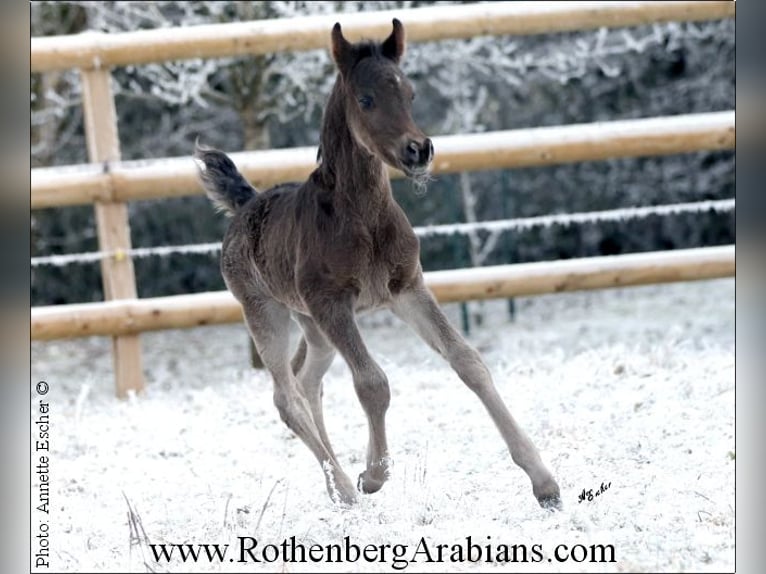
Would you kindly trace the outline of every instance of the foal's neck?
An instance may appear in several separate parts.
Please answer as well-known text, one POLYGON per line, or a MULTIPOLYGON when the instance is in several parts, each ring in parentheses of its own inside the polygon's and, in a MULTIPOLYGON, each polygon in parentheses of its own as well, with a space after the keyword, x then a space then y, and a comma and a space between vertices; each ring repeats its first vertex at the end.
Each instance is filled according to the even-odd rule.
POLYGON ((324 188, 332 191, 333 201, 337 208, 350 213, 355 213, 372 222, 377 219, 381 211, 393 198, 386 168, 382 161, 358 144, 352 134, 348 125, 344 103, 342 80, 339 76, 332 91, 324 114, 321 136, 321 146, 322 160, 314 175, 324 188))

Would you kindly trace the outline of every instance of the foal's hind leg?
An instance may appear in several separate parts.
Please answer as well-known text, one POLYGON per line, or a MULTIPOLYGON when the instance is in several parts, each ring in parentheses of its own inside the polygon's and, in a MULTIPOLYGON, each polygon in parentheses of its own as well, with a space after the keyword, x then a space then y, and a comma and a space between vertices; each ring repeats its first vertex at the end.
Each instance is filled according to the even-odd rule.
POLYGON ((335 298, 313 299, 310 293, 303 296, 314 320, 325 335, 345 359, 352 373, 355 390, 368 419, 369 438, 365 471, 359 475, 359 487, 366 493, 373 493, 380 489, 387 478, 389 460, 385 424, 385 416, 390 400, 390 391, 386 375, 370 355, 362 339, 355 321, 353 307, 353 298, 340 296, 335 298))
POLYGON ((323 387, 323 378, 332 363, 337 352, 318 328, 311 318, 295 313, 294 318, 300 325, 304 333, 291 365, 311 409, 313 419, 319 431, 319 435, 328 451, 335 457, 325 428, 322 405, 323 387))
POLYGON ((247 324, 259 354, 274 380, 274 402, 283 421, 310 449, 322 467, 328 491, 333 501, 338 496, 342 502, 353 503, 356 499, 356 490, 352 482, 342 470, 335 456, 323 441, 311 413, 310 407, 299 388, 289 362, 288 353, 290 314, 283 305, 270 300, 250 298, 242 301, 247 324))
POLYGON ((559 488, 548 469, 544 465, 536 448, 509 412, 492 381, 490 374, 477 351, 468 345, 446 318, 431 294, 422 284, 395 297, 393 308, 394 313, 410 325, 426 342, 447 360, 462 380, 481 400, 504 439, 515 463, 521 467, 531 479, 534 494, 542 507, 561 507, 559 488))

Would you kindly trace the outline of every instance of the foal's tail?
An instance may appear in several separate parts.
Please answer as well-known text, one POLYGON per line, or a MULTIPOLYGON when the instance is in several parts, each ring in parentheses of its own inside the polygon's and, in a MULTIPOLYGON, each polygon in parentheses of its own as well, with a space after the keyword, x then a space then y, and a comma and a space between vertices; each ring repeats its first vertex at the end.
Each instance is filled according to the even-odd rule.
POLYGON ((231 216, 257 193, 256 189, 245 179, 228 156, 223 152, 203 146, 196 142, 195 147, 194 158, 197 165, 199 177, 207 195, 217 209, 231 216))

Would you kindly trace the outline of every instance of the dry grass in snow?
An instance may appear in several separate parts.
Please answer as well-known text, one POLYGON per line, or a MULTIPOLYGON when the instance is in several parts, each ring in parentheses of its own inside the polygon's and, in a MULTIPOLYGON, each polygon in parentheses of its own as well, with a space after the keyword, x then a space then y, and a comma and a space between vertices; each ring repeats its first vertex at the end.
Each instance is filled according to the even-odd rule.
MULTIPOLYGON (((431 545, 460 543, 470 534, 476 543, 542 544, 542 563, 427 563, 423 553, 405 571, 733 571, 734 551, 734 280, 714 281, 518 299, 516 322, 509 322, 505 302, 488 302, 489 323, 471 334, 471 342, 482 352, 505 400, 540 449, 562 487, 565 510, 554 514, 538 507, 525 474, 515 466, 484 409, 444 363, 400 323, 377 314, 363 321, 365 338, 392 383, 392 401, 387 420, 393 467, 391 479, 380 491, 347 510, 330 504, 318 466, 306 447, 285 428, 273 406, 270 377, 249 367, 246 334, 241 324, 142 335, 148 391, 126 402, 114 399, 109 339, 96 339, 32 344, 32 377, 51 383, 51 544, 54 571, 148 571, 188 572, 392 571, 390 553, 386 564, 229 563, 239 536, 256 536, 260 546, 294 536, 305 545, 339 543, 347 535, 357 544, 408 544, 410 556, 422 537, 431 545), (231 543, 231 554, 223 561, 155 563, 145 542, 231 543), (602 564, 549 561, 557 544, 614 544, 616 563, 602 564), (577 502, 582 489, 597 488, 611 481, 611 488, 593 501, 577 502)), ((345 470, 353 479, 362 470, 367 437, 366 423, 345 364, 337 358, 325 379, 325 415, 330 436, 345 470)))

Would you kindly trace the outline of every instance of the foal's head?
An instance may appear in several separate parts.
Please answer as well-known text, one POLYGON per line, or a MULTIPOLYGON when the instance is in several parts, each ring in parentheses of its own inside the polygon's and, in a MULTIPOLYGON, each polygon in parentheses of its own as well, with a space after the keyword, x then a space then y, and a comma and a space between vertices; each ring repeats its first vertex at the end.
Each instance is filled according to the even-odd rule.
POLYGON ((343 36, 340 24, 336 23, 332 32, 332 53, 342 79, 341 93, 344 99, 346 119, 352 135, 358 144, 390 165, 400 169, 412 177, 421 177, 425 175, 433 157, 433 144, 414 123, 411 114, 412 102, 415 94, 412 86, 399 67, 405 48, 405 34, 403 26, 399 20, 393 19, 393 32, 382 44, 370 42, 351 44, 343 36))

